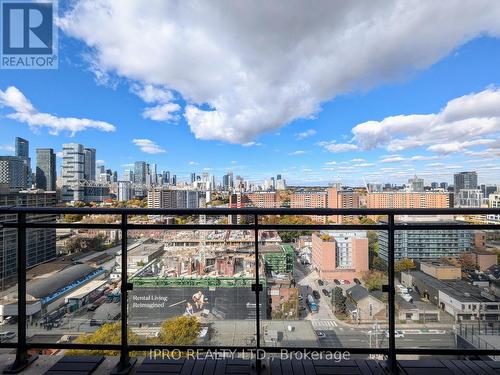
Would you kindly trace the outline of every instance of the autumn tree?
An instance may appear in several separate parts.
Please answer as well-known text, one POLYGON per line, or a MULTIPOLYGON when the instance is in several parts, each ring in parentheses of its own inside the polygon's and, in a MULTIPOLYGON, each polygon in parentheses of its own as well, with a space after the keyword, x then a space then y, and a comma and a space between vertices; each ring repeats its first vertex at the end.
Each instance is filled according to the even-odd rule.
POLYGON ((395 272, 399 272, 408 271, 416 268, 416 266, 413 260, 408 258, 405 258, 395 262, 394 267, 395 272))
MULTIPOLYGON (((75 343, 91 345, 100 344, 121 344, 121 325, 120 321, 115 323, 108 323, 104 324, 98 329, 94 333, 81 335, 74 341, 75 343)), ((66 355, 94 355, 115 356, 119 355, 119 351, 91 349, 88 350, 72 349, 67 351, 66 355)), ((139 336, 129 329, 128 330, 128 340, 129 344, 139 344, 139 336)))
POLYGON ((374 256, 373 258, 372 265, 371 269, 378 271, 387 272, 387 264, 384 260, 377 256, 374 256))
POLYGON ((181 316, 164 321, 161 327, 158 339, 159 343, 166 345, 193 345, 195 342, 201 330, 201 325, 197 317, 181 316))

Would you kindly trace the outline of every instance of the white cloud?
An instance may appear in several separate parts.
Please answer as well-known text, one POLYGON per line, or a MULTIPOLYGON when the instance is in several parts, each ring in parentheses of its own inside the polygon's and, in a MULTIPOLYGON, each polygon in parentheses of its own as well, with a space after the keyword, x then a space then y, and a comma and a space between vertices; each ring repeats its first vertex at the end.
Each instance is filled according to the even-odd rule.
POLYGON ((151 154, 163 153, 167 151, 165 150, 152 141, 148 139, 133 139, 133 143, 140 148, 143 152, 151 154))
POLYGON ((500 88, 489 88, 481 92, 469 94, 452 100, 438 113, 426 114, 418 114, 391 116, 379 121, 370 121, 356 125, 352 130, 355 142, 363 149, 371 149, 377 147, 384 147, 390 151, 400 151, 424 146, 429 151, 444 154, 463 151, 470 147, 496 144, 500 148, 500 144, 497 140, 500 133, 500 88))
POLYGON ((0 106, 8 107, 16 111, 7 115, 6 117, 29 125, 32 130, 36 130, 39 128, 47 127, 50 135, 56 135, 63 131, 69 131, 72 137, 78 132, 90 129, 95 129, 106 132, 111 132, 117 130, 114 126, 106 122, 87 119, 85 118, 60 117, 47 113, 38 112, 32 104, 24 95, 20 90, 13 86, 9 86, 5 91, 0 90, 0 106))
POLYGON ((99 159, 97 161, 96 159, 96 164, 99 165, 105 165, 105 160, 99 159))
POLYGON ((327 150, 333 153, 339 153, 357 150, 358 146, 354 144, 344 143, 337 143, 334 141, 329 142, 323 141, 324 142, 319 142, 318 144, 327 150))
MULTIPOLYGON (((318 112, 322 103, 344 93, 372 87, 380 83, 399 79, 416 70, 424 69, 447 55, 457 47, 478 35, 498 36, 500 32, 500 2, 490 0, 396 1, 379 0, 368 2, 272 2, 243 3, 236 1, 203 2, 190 1, 172 2, 152 0, 145 7, 143 1, 77 0, 61 18, 60 25, 67 34, 85 42, 92 52, 92 63, 101 74, 112 74, 135 82, 176 91, 187 103, 184 112, 185 118, 196 138, 227 141, 234 143, 247 143, 262 133, 271 132, 299 118, 310 118, 318 112)), ((458 110, 452 110, 454 118, 462 116, 458 110)))
POLYGON ((295 135, 296 139, 301 140, 303 139, 314 135, 317 134, 317 131, 313 129, 309 129, 303 132, 297 133, 295 135))
POLYGON ((335 161, 329 161, 331 162, 326 162, 325 165, 335 165, 338 163, 335 161))
POLYGON ((350 162, 363 162, 366 160, 362 158, 355 158, 350 160, 352 161, 350 162))
POLYGON ((15 151, 15 147, 11 145, 0 145, 0 151, 5 152, 7 152, 11 153, 15 151))
POLYGON ((400 155, 395 154, 397 155, 387 155, 383 156, 380 162, 385 163, 393 163, 407 161, 424 161, 440 159, 442 158, 441 156, 431 155, 427 156, 421 155, 417 155, 409 157, 405 157, 400 155))
POLYGON ((128 163, 124 164, 121 164, 121 167, 129 168, 134 167, 134 163, 128 163))
POLYGON ((304 155, 306 152, 302 150, 299 150, 292 152, 287 155, 295 156, 304 155))
POLYGON ((174 113, 178 112, 182 108, 176 103, 166 103, 168 104, 163 104, 152 107, 146 108, 143 112, 143 117, 156 121, 177 121, 180 117, 174 113))
POLYGON ((375 165, 372 163, 358 163, 353 165, 353 166, 356 167, 364 168, 365 167, 371 167, 375 165))
POLYGON ((156 121, 164 121, 171 122, 178 121, 180 117, 178 113, 181 109, 180 105, 173 102, 174 98, 174 94, 169 90, 163 87, 159 87, 149 84, 142 86, 136 83, 131 85, 131 91, 142 99, 145 103, 152 104, 157 104, 154 106, 145 108, 142 114, 142 117, 156 121))
POLYGON ((189 161, 189 165, 199 165, 199 163, 194 161, 189 161))
POLYGON ((247 142, 242 144, 242 146, 247 147, 258 146, 262 146, 262 144, 258 142, 250 141, 252 142, 247 142))
POLYGON ((58 151, 57 153, 56 151, 56 157, 59 158, 63 158, 63 153, 62 151, 58 151))

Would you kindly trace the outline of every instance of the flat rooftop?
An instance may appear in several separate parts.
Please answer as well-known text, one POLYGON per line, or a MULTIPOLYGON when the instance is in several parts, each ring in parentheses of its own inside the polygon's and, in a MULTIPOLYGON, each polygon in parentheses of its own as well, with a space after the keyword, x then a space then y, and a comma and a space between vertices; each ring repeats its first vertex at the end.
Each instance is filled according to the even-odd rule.
MULTIPOLYGON (((449 295, 461 302, 495 302, 481 295, 482 289, 476 286, 470 284, 462 280, 440 280, 428 275, 421 271, 412 271, 411 275, 416 278, 421 280, 428 285, 449 295)), ((496 302, 498 302, 499 298, 496 298, 496 302)))

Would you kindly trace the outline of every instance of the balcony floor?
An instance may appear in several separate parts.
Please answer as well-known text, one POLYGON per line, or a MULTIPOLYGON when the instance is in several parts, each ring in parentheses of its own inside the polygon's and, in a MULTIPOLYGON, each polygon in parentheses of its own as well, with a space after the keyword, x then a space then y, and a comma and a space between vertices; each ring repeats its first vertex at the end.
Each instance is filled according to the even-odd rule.
MULTIPOLYGON (((192 359, 184 360, 156 360, 145 358, 140 358, 131 373, 139 375, 172 375, 177 374, 192 375, 252 374, 256 373, 249 360, 236 359, 232 360, 196 360, 192 359)), ((323 360, 282 360, 274 359, 262 370, 261 374, 286 375, 361 374, 365 375, 388 374, 384 361, 364 360, 354 360, 338 362, 323 360)), ((405 360, 399 361, 401 374, 416 375, 431 375, 458 374, 463 375, 476 374, 487 375, 500 374, 500 362, 490 361, 442 360, 427 360, 405 360)), ((108 357, 99 362, 92 373, 91 366, 82 365, 83 362, 88 364, 93 361, 87 357, 79 357, 78 364, 72 362, 71 358, 60 356, 41 356, 21 374, 26 375, 38 375, 42 374, 53 375, 82 375, 91 373, 97 375, 108 375, 118 361, 118 357, 108 357)), ((1 354, 0 359, 0 370, 14 359, 13 355, 1 354)))

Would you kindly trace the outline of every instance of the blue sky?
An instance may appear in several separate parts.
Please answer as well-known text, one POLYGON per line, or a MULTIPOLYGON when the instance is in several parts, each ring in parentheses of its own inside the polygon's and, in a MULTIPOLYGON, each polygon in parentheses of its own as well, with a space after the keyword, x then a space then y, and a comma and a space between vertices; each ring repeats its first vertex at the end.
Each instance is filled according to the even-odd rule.
MULTIPOLYGON (((453 173, 462 170, 478 170, 481 183, 500 183, 498 132, 500 128, 500 113, 489 113, 482 103, 498 103, 500 79, 500 39, 482 34, 458 44, 453 43, 428 59, 424 50, 421 66, 401 63, 385 77, 384 69, 394 69, 390 62, 374 72, 363 73, 347 86, 337 82, 323 88, 312 74, 300 78, 313 87, 308 95, 280 97, 282 90, 265 83, 267 97, 256 96, 252 103, 262 100, 273 109, 265 109, 266 120, 254 115, 249 122, 241 121, 250 107, 233 93, 224 83, 208 81, 206 75, 226 77, 211 66, 201 79, 200 88, 196 86, 196 75, 192 71, 210 65, 210 61, 183 65, 187 75, 183 79, 149 76, 146 62, 145 73, 130 68, 133 62, 119 63, 97 42, 89 42, 87 10, 69 9, 77 20, 66 17, 59 35, 59 70, 5 70, 0 72, 0 104, 0 154, 11 154, 15 136, 29 139, 33 164, 37 147, 51 147, 60 152, 62 143, 77 142, 97 149, 97 158, 119 174, 137 159, 157 163, 159 170, 168 170, 187 181, 190 172, 208 172, 220 176, 230 170, 256 182, 280 173, 291 183, 312 185, 341 180, 347 184, 362 185, 364 176, 368 182, 403 182, 414 173, 421 175, 428 181, 451 181, 453 173), (34 106, 30 113, 50 114, 57 119, 70 117, 103 122, 89 127, 79 126, 74 135, 63 126, 51 135, 47 126, 29 125, 24 117, 11 115, 22 111, 13 107, 8 97, 19 93, 34 106), (238 125, 223 121, 208 123, 209 117, 199 117, 217 109, 218 104, 227 111, 222 115, 238 125), (470 133, 441 130, 440 126, 456 129, 469 126, 467 121, 479 129, 470 133), (436 128, 436 141, 421 136, 432 127, 436 128), (453 99, 459 100, 453 108, 437 115, 453 99), (157 117, 146 112, 148 108, 157 110, 157 117), (424 119, 409 116, 437 114, 424 119), (383 122, 388 116, 407 116, 383 122), (469 109, 469 113, 456 115, 463 108, 469 109), (187 115, 188 107, 193 109, 192 118, 187 115), (17 91, 6 92, 12 85, 17 91), (482 123, 490 123, 486 131, 482 123)), ((246 97, 262 89, 243 82, 240 86, 246 97)), ((261 73, 271 80, 270 74, 277 65, 261 73)), ((343 64, 342 59, 332 59, 329 64, 343 64)), ((280 76, 284 87, 290 84, 280 76)), ((243 69, 249 75, 257 72, 243 69)), ((207 56, 200 51, 201 61, 207 56)), ((227 75, 226 80, 232 81, 233 76, 227 75)), ((340 75, 337 68, 331 73, 340 75)))

